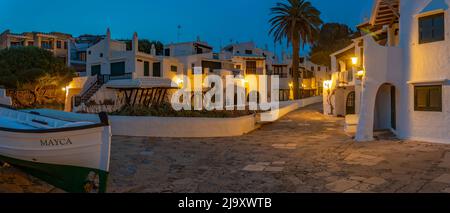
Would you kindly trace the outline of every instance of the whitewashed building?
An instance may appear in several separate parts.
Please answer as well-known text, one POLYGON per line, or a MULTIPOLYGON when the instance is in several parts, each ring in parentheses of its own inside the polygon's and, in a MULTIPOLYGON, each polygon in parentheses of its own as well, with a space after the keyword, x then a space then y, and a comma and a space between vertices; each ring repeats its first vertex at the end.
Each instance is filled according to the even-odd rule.
POLYGON ((66 111, 85 111, 80 109, 90 103, 100 105, 112 105, 115 109, 125 104, 143 104, 147 105, 151 104, 147 99, 152 99, 152 101, 163 101, 160 99, 166 97, 167 90, 177 87, 177 76, 184 74, 184 68, 182 63, 174 57, 160 56, 156 56, 156 51, 153 47, 152 54, 143 53, 138 51, 139 42, 137 33, 134 33, 132 41, 131 49, 127 49, 125 42, 114 40, 112 39, 110 29, 107 30, 106 37, 87 49, 86 64, 86 77, 75 78, 73 82, 67 88, 68 97, 65 99, 73 103, 66 103, 66 106, 73 106, 72 109, 66 107, 66 111))
MULTIPOLYGON (((305 57, 300 57, 299 62, 299 87, 298 89, 302 98, 304 98, 321 95, 323 82, 331 79, 331 73, 327 66, 319 65, 315 64, 309 60, 305 57)), ((283 53, 282 59, 283 59, 281 63, 277 63, 272 65, 273 69, 272 74, 279 75, 280 77, 280 100, 293 100, 293 81, 294 83, 292 68, 292 57, 289 56, 283 53)))
POLYGON ((74 68, 78 76, 86 76, 86 71, 87 49, 96 44, 100 41, 104 39, 106 37, 103 35, 82 35, 80 36, 75 38, 71 38, 68 43, 68 66, 74 68))
POLYGON ((19 47, 33 46, 51 51, 56 57, 61 58, 65 62, 67 62, 68 54, 68 42, 73 36, 65 33, 55 32, 48 33, 36 32, 12 33, 9 29, 0 34, 0 49, 19 47))
POLYGON ((450 15, 448 11, 450 0, 376 0, 370 21, 359 26, 365 32, 370 32, 359 38, 354 40, 354 44, 332 55, 333 67, 333 81, 325 83, 324 110, 325 114, 343 115, 347 114, 349 126, 354 127, 356 141, 369 141, 374 139, 374 132, 381 130, 388 130, 395 134, 398 138, 434 142, 450 143, 450 89, 449 85, 450 73, 450 36, 450 15), (355 110, 354 115, 345 112, 348 104, 355 104, 355 110), (354 77, 350 82, 349 75, 354 77), (343 80, 344 75, 348 78, 343 80))

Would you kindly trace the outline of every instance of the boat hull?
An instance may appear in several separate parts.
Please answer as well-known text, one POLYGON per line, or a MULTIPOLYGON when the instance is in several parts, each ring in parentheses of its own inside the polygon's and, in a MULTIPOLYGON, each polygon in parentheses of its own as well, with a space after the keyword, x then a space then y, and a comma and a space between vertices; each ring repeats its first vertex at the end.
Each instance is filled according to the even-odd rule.
POLYGON ((32 175, 42 179, 55 186, 69 192, 81 193, 84 192, 106 192, 107 178, 109 170, 109 160, 111 139, 110 126, 92 126, 90 127, 83 127, 66 130, 46 132, 32 132, 8 131, 0 129, 0 160, 21 168, 32 175))

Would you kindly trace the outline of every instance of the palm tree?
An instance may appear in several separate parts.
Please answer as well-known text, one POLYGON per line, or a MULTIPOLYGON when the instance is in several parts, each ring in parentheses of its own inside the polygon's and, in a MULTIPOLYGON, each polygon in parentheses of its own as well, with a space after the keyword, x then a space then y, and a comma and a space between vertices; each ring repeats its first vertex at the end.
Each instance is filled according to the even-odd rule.
POLYGON ((300 44, 304 49, 305 44, 314 44, 318 38, 320 27, 323 23, 320 17, 320 11, 313 7, 309 1, 303 0, 287 0, 287 3, 277 3, 275 7, 271 8, 271 15, 274 15, 270 20, 271 28, 269 34, 273 34, 275 42, 281 42, 286 38, 289 46, 291 43, 293 48, 292 71, 294 80, 293 84, 294 90, 294 98, 299 99, 299 67, 300 57, 299 59, 300 44))

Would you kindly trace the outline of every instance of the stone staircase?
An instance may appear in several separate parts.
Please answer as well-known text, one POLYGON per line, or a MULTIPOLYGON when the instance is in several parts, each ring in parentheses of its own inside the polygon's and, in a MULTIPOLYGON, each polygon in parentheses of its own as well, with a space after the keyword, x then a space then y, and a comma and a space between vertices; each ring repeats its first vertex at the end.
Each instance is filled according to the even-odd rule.
POLYGON ((81 95, 81 102, 84 103, 88 101, 89 101, 89 100, 103 85, 103 83, 99 83, 97 82, 89 88, 86 92, 81 95))
POLYGON ((94 83, 92 83, 92 85, 80 95, 79 96, 75 96, 73 102, 75 107, 77 107, 84 103, 88 102, 93 95, 99 91, 102 86, 103 86, 105 81, 104 81, 102 76, 98 76, 94 83))

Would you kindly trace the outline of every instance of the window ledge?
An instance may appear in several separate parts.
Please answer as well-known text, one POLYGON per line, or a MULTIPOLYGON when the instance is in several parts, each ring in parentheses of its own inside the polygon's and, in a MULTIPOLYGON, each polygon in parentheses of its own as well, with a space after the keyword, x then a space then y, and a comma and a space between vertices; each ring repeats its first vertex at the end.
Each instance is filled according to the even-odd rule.
POLYGON ((448 79, 438 79, 434 80, 423 80, 411 81, 407 81, 407 84, 418 85, 435 84, 444 84, 450 80, 448 79))
POLYGON ((419 18, 427 16, 435 15, 440 13, 444 13, 447 9, 441 8, 442 9, 437 9, 429 11, 421 12, 415 15, 416 18, 419 18))

